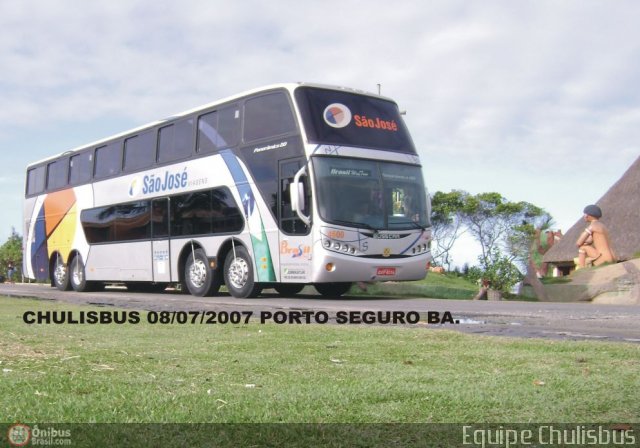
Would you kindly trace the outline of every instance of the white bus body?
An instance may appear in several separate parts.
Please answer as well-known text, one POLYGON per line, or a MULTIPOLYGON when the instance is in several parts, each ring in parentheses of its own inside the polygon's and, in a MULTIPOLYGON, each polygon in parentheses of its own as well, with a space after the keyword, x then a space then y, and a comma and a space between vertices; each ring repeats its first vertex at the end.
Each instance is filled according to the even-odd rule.
POLYGON ((306 84, 282 84, 248 92, 34 163, 28 167, 24 213, 24 273, 28 278, 51 281, 58 289, 83 291, 112 282, 122 282, 132 289, 162 289, 169 284, 180 284, 193 295, 213 295, 225 284, 234 297, 255 297, 264 288, 273 287, 283 294, 294 294, 310 283, 325 296, 338 296, 346 292, 353 282, 418 280, 425 277, 431 258, 430 246, 429 199, 423 184, 420 161, 394 102, 386 98, 347 89, 306 84))

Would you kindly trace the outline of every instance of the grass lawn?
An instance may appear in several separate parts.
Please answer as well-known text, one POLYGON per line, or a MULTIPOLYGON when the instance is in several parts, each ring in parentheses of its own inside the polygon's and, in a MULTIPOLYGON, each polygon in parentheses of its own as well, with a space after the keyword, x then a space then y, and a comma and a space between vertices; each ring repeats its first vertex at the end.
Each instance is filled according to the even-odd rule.
POLYGON ((222 325, 150 325, 142 312, 140 324, 80 325, 26 325, 22 320, 23 311, 81 311, 99 308, 4 297, 0 299, 0 421, 103 422, 211 422, 215 423, 270 422, 356 423, 365 422, 598 422, 639 421, 640 411, 640 345, 617 343, 552 341, 481 337, 421 326, 409 328, 321 325, 230 324, 222 325))
POLYGON ((447 299, 472 299, 478 292, 478 285, 454 274, 443 274, 429 273, 424 280, 407 282, 389 282, 375 283, 368 285, 366 292, 360 290, 357 286, 353 286, 351 290, 351 294, 362 295, 366 295, 423 297, 447 299))

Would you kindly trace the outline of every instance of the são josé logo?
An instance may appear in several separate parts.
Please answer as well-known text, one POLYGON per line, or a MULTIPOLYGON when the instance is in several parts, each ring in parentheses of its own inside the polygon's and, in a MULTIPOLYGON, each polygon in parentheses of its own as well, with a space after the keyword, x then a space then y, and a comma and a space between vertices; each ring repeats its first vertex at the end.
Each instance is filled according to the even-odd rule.
POLYGON ((330 126, 336 128, 342 128, 347 126, 351 122, 352 116, 350 109, 344 105, 339 103, 334 103, 327 106, 323 112, 323 116, 326 123, 330 126))
POLYGON ((129 188, 129 197, 133 197, 137 196, 140 192, 141 187, 141 183, 140 179, 136 177, 132 181, 129 188))
POLYGON ((169 191, 187 187, 189 178, 186 166, 182 171, 178 170, 174 172, 171 172, 167 170, 163 173, 154 173, 150 175, 146 175, 141 179, 137 177, 133 179, 129 185, 128 193, 131 198, 137 196, 141 193, 144 195, 154 193, 169 191))

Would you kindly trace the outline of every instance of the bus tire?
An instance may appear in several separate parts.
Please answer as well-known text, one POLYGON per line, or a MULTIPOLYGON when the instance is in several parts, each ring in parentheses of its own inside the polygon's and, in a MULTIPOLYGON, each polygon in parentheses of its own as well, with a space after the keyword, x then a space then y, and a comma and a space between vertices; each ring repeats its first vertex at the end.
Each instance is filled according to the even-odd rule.
POLYGON ((84 292, 89 291, 89 282, 87 282, 85 272, 85 267, 79 255, 76 255, 71 261, 69 267, 69 277, 71 286, 74 291, 79 292, 84 292))
POLYGON ((348 292, 352 285, 352 283, 348 282, 342 282, 338 283, 319 283, 314 285, 315 289, 324 297, 339 297, 348 292))
POLYGON ((184 270, 184 282, 189 293, 194 296, 201 297, 215 295, 219 290, 221 283, 219 276, 216 271, 209 268, 209 262, 204 250, 199 248, 188 255, 184 270))
POLYGON ((279 295, 284 296, 292 296, 297 294, 302 291, 305 285, 304 284, 288 283, 281 283, 274 286, 273 288, 277 291, 279 295))
POLYGON ((240 298, 246 298, 255 297, 260 294, 262 288, 260 284, 254 282, 254 277, 253 264, 248 252, 243 246, 236 246, 235 251, 231 251, 227 254, 224 265, 224 277, 225 283, 229 292, 233 297, 240 298))
POLYGON ((56 259, 53 268, 52 278, 54 285, 58 290, 63 291, 67 291, 71 290, 69 271, 68 266, 62 261, 62 257, 58 254, 56 254, 56 259))

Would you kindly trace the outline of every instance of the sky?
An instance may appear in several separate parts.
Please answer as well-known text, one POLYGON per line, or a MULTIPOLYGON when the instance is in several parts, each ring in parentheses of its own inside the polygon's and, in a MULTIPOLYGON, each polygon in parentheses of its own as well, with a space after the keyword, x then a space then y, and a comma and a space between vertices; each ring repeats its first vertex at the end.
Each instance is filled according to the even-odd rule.
MULTIPOLYGON (((3 208, 0 224, 0 242, 4 242, 14 227, 21 235, 25 169, 30 162, 253 88, 274 83, 304 81, 345 86, 373 92, 379 90, 398 102, 421 158, 429 191, 465 190, 473 194, 495 190, 511 201, 528 201, 548 211, 563 232, 581 217, 584 206, 598 201, 640 154, 640 2, 633 0, 481 0, 335 1, 107 0, 0 0, 0 198, 3 208)), ((454 253, 454 263, 475 262, 473 248, 465 241, 454 253)))

